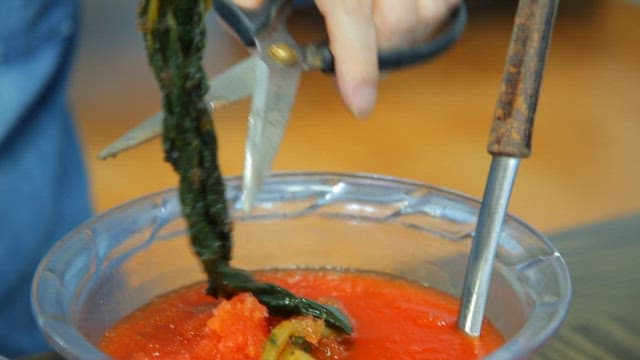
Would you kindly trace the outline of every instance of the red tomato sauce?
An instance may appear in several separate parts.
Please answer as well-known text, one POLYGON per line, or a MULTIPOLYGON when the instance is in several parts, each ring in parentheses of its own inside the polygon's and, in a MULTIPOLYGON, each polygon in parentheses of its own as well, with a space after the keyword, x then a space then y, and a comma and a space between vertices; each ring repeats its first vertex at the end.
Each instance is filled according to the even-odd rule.
MULTIPOLYGON (((354 332, 340 348, 327 351, 328 355, 312 354, 318 359, 473 359, 483 357, 505 342, 500 333, 486 320, 480 338, 469 338, 457 329, 458 299, 437 290, 404 280, 368 273, 321 270, 279 270, 258 273, 257 278, 280 285, 299 295, 313 299, 328 299, 346 312, 354 325, 354 332)), ((218 318, 216 326, 231 335, 232 342, 211 342, 212 321, 207 325, 219 301, 204 294, 205 284, 196 284, 175 291, 157 298, 119 322, 105 334, 100 344, 102 350, 117 359, 260 359, 255 349, 267 336, 269 330, 257 320, 266 309, 249 305, 246 301, 231 301, 246 321, 228 321, 228 326, 220 326, 218 318)), ((267 319, 271 327, 278 319, 267 319)))

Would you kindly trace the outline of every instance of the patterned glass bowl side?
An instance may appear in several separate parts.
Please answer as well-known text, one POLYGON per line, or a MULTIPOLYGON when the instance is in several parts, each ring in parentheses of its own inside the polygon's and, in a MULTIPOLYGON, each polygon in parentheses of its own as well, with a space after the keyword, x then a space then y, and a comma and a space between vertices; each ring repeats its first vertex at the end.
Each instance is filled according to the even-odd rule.
MULTIPOLYGON (((328 266, 390 273, 437 288, 456 296, 461 293, 465 265, 480 203, 462 194, 420 183, 374 175, 327 173, 282 173, 268 179, 255 207, 250 213, 232 211, 235 223, 233 256, 235 265, 251 269, 328 266)), ((69 359, 96 359, 109 358, 95 347, 101 335, 118 320, 156 296, 181 286, 206 279, 190 249, 175 190, 168 190, 132 201, 93 218, 69 234, 50 250, 39 266, 33 283, 32 304, 36 318, 45 336, 59 353, 69 359)), ((506 344, 488 357, 492 359, 526 358, 546 341, 560 325, 567 311, 571 295, 571 286, 566 263, 545 237, 517 218, 510 216, 506 220, 496 257, 487 311, 487 316, 507 338, 506 344)), ((241 178, 228 178, 227 196, 230 206, 235 209, 240 190, 241 178)))

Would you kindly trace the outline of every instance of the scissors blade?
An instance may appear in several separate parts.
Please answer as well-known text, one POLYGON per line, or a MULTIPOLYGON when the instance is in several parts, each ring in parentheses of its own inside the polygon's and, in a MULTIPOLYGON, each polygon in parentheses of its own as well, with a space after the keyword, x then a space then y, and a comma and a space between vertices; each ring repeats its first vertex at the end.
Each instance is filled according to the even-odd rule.
MULTIPOLYGON (((205 97, 211 111, 219 110, 234 102, 244 98, 250 96, 254 89, 255 77, 255 67, 258 60, 257 55, 254 55, 232 66, 216 76, 209 81, 209 91, 205 97)), ((158 112, 135 127, 126 133, 114 142, 106 147, 98 153, 98 158, 102 160, 116 155, 126 150, 153 139, 162 134, 162 121, 164 116, 164 112, 158 112)))
POLYGON ((276 63, 265 56, 256 61, 255 72, 255 88, 249 116, 249 125, 245 150, 245 160, 243 176, 243 187, 240 199, 242 208, 246 211, 250 210, 260 190, 265 177, 270 172, 273 161, 281 143, 289 118, 298 87, 302 70, 300 66, 284 66, 276 63))

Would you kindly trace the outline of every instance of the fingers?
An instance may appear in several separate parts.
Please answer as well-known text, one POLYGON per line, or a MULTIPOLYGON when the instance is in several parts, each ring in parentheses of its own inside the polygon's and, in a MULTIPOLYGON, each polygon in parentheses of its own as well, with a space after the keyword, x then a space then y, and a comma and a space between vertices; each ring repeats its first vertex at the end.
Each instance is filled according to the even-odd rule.
POLYGON ((316 0, 316 4, 324 17, 330 41, 330 47, 335 59, 336 75, 339 90, 348 108, 358 117, 366 117, 373 109, 377 95, 378 70, 376 32, 373 14, 372 0, 316 0))
POLYGON ((378 47, 382 50, 388 50, 407 47, 413 44, 416 37, 415 35, 416 29, 419 29, 420 20, 417 5, 420 0, 415 0, 407 1, 400 7, 397 1, 386 1, 376 0, 374 3, 374 19, 377 32, 377 39, 378 47))
MULTIPOLYGON (((338 88, 347 107, 358 117, 366 117, 373 109, 377 96, 377 83, 379 76, 377 56, 378 49, 387 50, 410 47, 423 41, 441 25, 451 10, 459 4, 459 0, 316 0, 316 4, 324 17, 330 41, 331 50, 334 56, 338 88)), ((237 5, 249 9, 255 9, 262 5, 265 0, 233 0, 237 5)))
POLYGON ((445 21, 448 15, 460 2, 459 0, 419 0, 417 3, 418 7, 417 11, 422 23, 426 25, 422 27, 425 32, 426 30, 425 36, 432 32, 445 21))
POLYGON ((377 97, 377 82, 379 76, 377 58, 378 49, 387 50, 410 47, 423 41, 441 25, 451 10, 459 4, 459 0, 315 0, 324 17, 329 35, 331 50, 335 57, 336 77, 340 92, 347 106, 357 117, 365 117, 372 111, 377 97))
POLYGON ((389 50, 409 47, 423 42, 442 24, 447 17, 450 11, 458 5, 460 0, 416 0, 403 2, 401 6, 397 0, 374 0, 374 17, 376 26, 378 46, 381 50, 389 50))
POLYGON ((246 9, 256 9, 262 4, 264 0, 234 0, 235 4, 246 9))

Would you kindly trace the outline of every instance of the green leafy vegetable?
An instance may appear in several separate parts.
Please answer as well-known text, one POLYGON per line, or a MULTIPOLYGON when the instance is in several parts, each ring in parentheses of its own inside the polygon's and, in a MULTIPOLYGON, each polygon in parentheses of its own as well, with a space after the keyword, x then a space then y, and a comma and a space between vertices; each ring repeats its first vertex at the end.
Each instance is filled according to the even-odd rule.
POLYGON ((217 141, 208 108, 203 99, 208 90, 207 78, 201 63, 205 40, 204 17, 211 4, 209 0, 143 0, 140 9, 140 20, 148 58, 163 95, 164 126, 163 141, 165 158, 180 176, 179 192, 183 214, 188 223, 192 246, 207 273, 209 282, 208 293, 214 296, 228 298, 240 292, 250 292, 276 316, 308 315, 323 319, 328 324, 347 333, 352 331, 348 318, 336 308, 324 305, 299 297, 280 287, 255 280, 250 273, 230 266, 232 242, 232 225, 226 204, 224 180, 217 161, 217 141))

